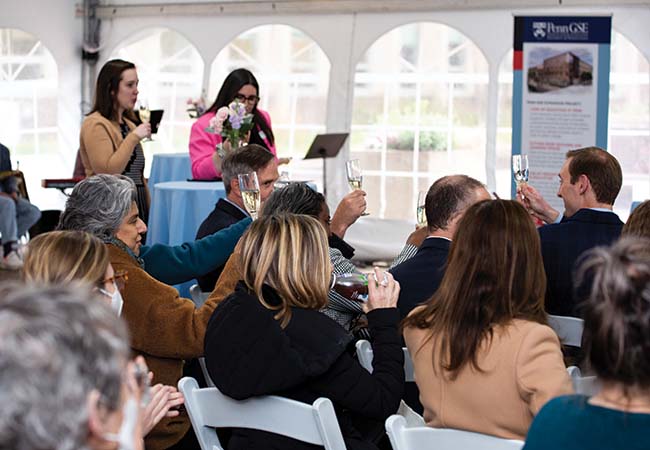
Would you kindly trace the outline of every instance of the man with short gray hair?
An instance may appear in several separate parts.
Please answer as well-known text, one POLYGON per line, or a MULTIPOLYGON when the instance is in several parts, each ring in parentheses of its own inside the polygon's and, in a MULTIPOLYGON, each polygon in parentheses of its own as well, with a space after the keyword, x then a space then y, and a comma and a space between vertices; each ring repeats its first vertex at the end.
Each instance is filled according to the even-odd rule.
MULTIPOLYGON (((254 144, 248 144, 227 155, 222 164, 222 177, 227 197, 218 200, 213 210, 200 226, 197 232, 196 239, 200 239, 229 226, 249 216, 244 205, 238 181, 238 174, 256 172, 259 184, 261 204, 263 203, 273 191, 275 183, 279 178, 278 163, 274 155, 262 146, 254 144)), ((211 292, 214 288, 217 280, 223 269, 223 265, 196 279, 202 291, 211 292)))
POLYGON ((442 279, 452 238, 458 224, 466 209, 478 201, 490 199, 490 195, 480 181, 465 175, 452 175, 443 177, 434 182, 427 193, 425 204, 428 232, 428 236, 423 242, 415 256, 390 270, 394 277, 400 284, 400 293, 398 301, 398 308, 404 318, 413 308, 430 298, 437 289, 442 279))

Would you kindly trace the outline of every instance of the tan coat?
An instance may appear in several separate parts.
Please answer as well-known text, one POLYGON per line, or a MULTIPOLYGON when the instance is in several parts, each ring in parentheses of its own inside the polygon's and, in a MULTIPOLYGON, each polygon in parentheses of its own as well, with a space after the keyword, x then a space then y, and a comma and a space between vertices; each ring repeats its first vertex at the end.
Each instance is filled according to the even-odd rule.
POLYGON ((420 392, 420 400, 424 407, 424 419, 429 426, 462 429, 513 439, 524 440, 534 416, 547 401, 557 396, 573 393, 572 383, 564 365, 559 340, 551 328, 534 322, 514 319, 508 326, 496 327, 491 345, 483 344, 478 355, 478 365, 485 372, 478 372, 468 363, 453 382, 434 373, 432 356, 433 340, 429 339, 423 344, 427 336, 427 330, 409 328, 404 331, 405 340, 414 364, 416 382, 420 392))
POLYGON ((131 131, 124 140, 118 123, 104 118, 98 111, 86 116, 82 124, 80 135, 80 153, 87 177, 100 173, 117 174, 123 173, 130 159, 134 149, 141 140, 133 130, 137 127, 130 120, 124 119, 131 131))
MULTIPOLYGON (((133 352, 144 357, 149 368, 154 374, 153 384, 159 383, 176 386, 182 374, 184 360, 203 356, 204 338, 207 324, 217 304, 215 300, 207 300, 202 307, 197 309, 191 300, 180 298, 176 289, 156 280, 148 274, 124 251, 113 245, 108 245, 110 261, 116 271, 128 270, 128 281, 123 292, 124 304, 122 316, 126 321, 129 329, 133 352)), ((184 413, 177 418, 163 419, 147 436, 145 442, 147 450, 165 449, 180 440, 190 427, 188 416, 184 413)))

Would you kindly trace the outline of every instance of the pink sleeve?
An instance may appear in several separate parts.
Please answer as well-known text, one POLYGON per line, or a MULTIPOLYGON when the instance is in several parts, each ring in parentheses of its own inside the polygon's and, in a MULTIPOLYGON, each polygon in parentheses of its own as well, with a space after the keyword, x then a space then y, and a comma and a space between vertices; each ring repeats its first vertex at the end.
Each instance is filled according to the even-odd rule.
POLYGON ((192 178, 205 180, 214 178, 221 175, 215 168, 212 157, 215 151, 215 147, 221 140, 221 136, 205 131, 205 129, 208 125, 209 121, 214 114, 209 113, 202 116, 192 125, 189 142, 189 150, 191 162, 192 174, 192 178))
MULTIPOLYGON (((270 129, 272 130, 271 121, 269 113, 265 111, 258 108, 258 111, 263 118, 267 123, 270 129)), ((269 150, 275 155, 277 160, 277 152, 276 148, 275 143, 272 145, 269 144, 269 150)))

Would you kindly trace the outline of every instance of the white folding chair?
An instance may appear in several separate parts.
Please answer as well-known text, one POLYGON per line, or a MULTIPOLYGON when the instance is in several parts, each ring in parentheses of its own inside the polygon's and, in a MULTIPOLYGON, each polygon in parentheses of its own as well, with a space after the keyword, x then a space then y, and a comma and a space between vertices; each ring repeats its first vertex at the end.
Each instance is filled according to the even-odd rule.
POLYGON ((565 316, 548 315, 548 321, 549 325, 557 334, 562 344, 575 347, 581 347, 582 336, 584 325, 584 321, 578 318, 565 316))
POLYGON ((207 370, 207 368, 204 357, 199 357, 198 360, 205 380, 208 387, 216 387, 207 370))
POLYGON ((505 439, 478 433, 453 429, 435 428, 425 426, 409 427, 403 417, 399 415, 392 415, 386 421, 385 425, 393 450, 456 450, 460 449, 467 450, 519 450, 524 446, 524 441, 505 439))
POLYGON ((210 294, 209 292, 203 292, 198 284, 193 284, 189 290, 191 298, 195 304, 197 308, 201 307, 206 301, 210 294))
MULTIPOLYGON (((366 340, 359 340, 356 344, 357 357, 360 363, 360 365, 370 373, 374 372, 372 364, 373 358, 373 351, 370 342, 366 340)), ((424 425, 424 420, 421 415, 416 412, 402 400, 399 407, 397 414, 405 418, 408 426, 417 426, 424 425)), ((404 362, 405 382, 414 382, 414 370, 412 360, 407 348, 403 347, 404 357, 404 362)))
POLYGON ((596 376, 589 376, 583 377, 579 368, 575 366, 571 366, 566 369, 571 377, 574 389, 576 393, 582 395, 591 396, 596 395, 599 391, 601 386, 599 381, 596 376))
POLYGON ((311 405, 277 396, 266 396, 256 397, 241 401, 234 400, 222 394, 216 387, 200 389, 195 379, 185 376, 179 382, 178 386, 185 399, 185 405, 193 427, 202 450, 223 450, 214 428, 245 428, 265 431, 289 437, 315 445, 323 446, 327 450, 345 450, 345 445, 332 403, 328 398, 319 398, 311 405))
MULTIPOLYGON (((372 364, 373 358, 373 351, 370 342, 366 340, 359 340, 356 344, 357 357, 361 366, 365 368, 370 373, 374 372, 372 364)), ((403 346, 405 381, 408 382, 415 382, 413 363, 407 348, 403 346)))

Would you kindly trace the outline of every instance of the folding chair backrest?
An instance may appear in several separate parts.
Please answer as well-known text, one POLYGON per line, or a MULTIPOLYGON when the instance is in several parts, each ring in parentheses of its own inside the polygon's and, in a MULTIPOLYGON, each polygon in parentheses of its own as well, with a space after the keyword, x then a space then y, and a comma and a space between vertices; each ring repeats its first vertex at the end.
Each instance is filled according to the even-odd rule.
POLYGON ((601 387, 600 382, 596 376, 587 376, 583 377, 579 368, 575 366, 571 366, 566 369, 571 377, 574 389, 576 393, 582 395, 591 396, 596 395, 599 391, 601 387))
MULTIPOLYGON (((357 357, 359 362, 369 373, 373 373, 373 368, 372 364, 373 358, 373 351, 370 342, 366 340, 359 340, 356 344, 357 357)), ((407 348, 403 346, 405 381, 408 382, 415 382, 413 363, 407 348)))
POLYGON ((202 306, 210 295, 211 294, 207 292, 203 292, 198 284, 193 284, 189 290, 191 298, 195 304, 197 308, 202 306))
POLYGON ((459 449, 468 450, 519 450, 525 445, 523 441, 505 439, 473 432, 452 429, 425 427, 408 427, 404 418, 398 415, 392 415, 387 420, 385 425, 393 450, 455 450, 459 449))
POLYGON ((551 326, 559 337, 562 344, 575 347, 581 347, 581 343, 584 324, 583 320, 578 318, 565 316, 548 315, 549 326, 551 326))
POLYGON ((266 396, 256 397, 241 401, 235 400, 224 395, 215 387, 200 389, 195 379, 186 377, 179 381, 179 389, 185 397, 185 405, 202 450, 219 450, 223 449, 213 428, 245 428, 265 431, 290 437, 311 444, 324 446, 326 450, 345 450, 345 445, 331 400, 324 398, 319 398, 311 405, 276 396, 266 396))
POLYGON ((205 380, 208 387, 216 387, 207 370, 207 368, 204 357, 199 357, 198 360, 205 380))

